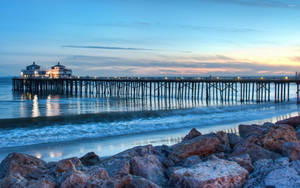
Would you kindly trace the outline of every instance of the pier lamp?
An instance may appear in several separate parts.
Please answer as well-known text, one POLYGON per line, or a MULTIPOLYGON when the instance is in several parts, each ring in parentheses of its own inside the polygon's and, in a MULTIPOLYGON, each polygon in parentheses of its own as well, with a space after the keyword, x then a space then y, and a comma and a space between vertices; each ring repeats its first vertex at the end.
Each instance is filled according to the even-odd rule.
POLYGON ((240 80, 241 79, 239 75, 237 78, 237 80, 240 80))
POLYGON ((168 77, 165 77, 165 80, 168 80, 168 77))
POLYGON ((217 77, 215 78, 218 80, 221 78, 217 77))
POLYGON ((285 80, 288 80, 290 78, 287 76, 286 75, 285 80))
POLYGON ((265 78, 261 77, 260 76, 260 80, 263 80, 265 78))

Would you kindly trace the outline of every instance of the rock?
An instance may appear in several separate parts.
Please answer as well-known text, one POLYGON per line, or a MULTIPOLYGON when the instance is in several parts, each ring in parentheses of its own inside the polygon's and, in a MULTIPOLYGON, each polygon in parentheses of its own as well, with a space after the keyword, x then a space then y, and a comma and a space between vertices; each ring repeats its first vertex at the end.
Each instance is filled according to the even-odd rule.
POLYGON ((164 175, 165 171, 162 164, 156 156, 152 154, 150 154, 146 155, 142 156, 144 157, 136 156, 132 158, 130 163, 131 169, 130 171, 132 175, 140 176, 145 178, 153 182, 158 185, 162 185, 166 184, 167 181, 164 175))
POLYGON ((68 172, 66 171, 71 171, 82 170, 83 166, 81 162, 77 157, 73 157, 73 158, 64 159, 57 162, 55 166, 56 172, 61 173, 68 172))
POLYGON ((251 142, 243 141, 235 146, 232 153, 231 152, 231 156, 235 156, 243 154, 249 154, 250 157, 252 161, 256 161, 262 159, 276 159, 281 157, 281 155, 277 153, 267 150, 260 146, 251 142))
POLYGON ((202 134, 195 128, 194 128, 192 129, 191 130, 188 134, 189 135, 186 135, 183 139, 183 141, 189 140, 199 136, 202 134))
POLYGON ((236 162, 242 167, 246 169, 250 174, 254 169, 254 168, 252 164, 251 158, 250 158, 249 154, 243 154, 235 156, 234 156, 230 158, 232 160, 236 162))
POLYGON ((160 152, 165 149, 162 149, 167 147, 153 147, 152 145, 148 145, 146 146, 140 146, 129 149, 118 154, 101 161, 100 166, 106 169, 110 177, 117 178, 121 178, 124 176, 128 175, 130 172, 130 167, 131 159, 138 156, 142 157, 150 155, 154 155, 159 159, 157 160, 162 160, 164 156, 165 155, 160 152))
POLYGON ((205 162, 202 162, 195 165, 187 168, 183 167, 178 168, 173 171, 169 181, 170 187, 179 188, 186 187, 190 188, 207 187, 242 187, 244 183, 248 177, 248 171, 241 167, 236 162, 219 159, 215 158, 216 159, 211 159, 205 162))
POLYGON ((159 188, 159 186, 152 182, 142 177, 137 176, 133 176, 129 175, 122 178, 122 179, 116 187, 119 188, 159 188))
POLYGON ((287 187, 292 188, 300 187, 300 181, 299 170, 298 172, 299 167, 300 166, 295 163, 291 162, 290 163, 288 158, 281 158, 274 161, 272 160, 265 160, 267 159, 256 161, 254 164, 254 171, 250 176, 249 180, 245 186, 246 188, 259 187, 270 187, 283 188, 287 187))
POLYGON ((278 121, 274 124, 278 125, 283 124, 287 124, 295 128, 299 125, 300 125, 300 116, 294 116, 296 117, 292 117, 284 120, 278 121))
POLYGON ((122 177, 127 175, 130 174, 130 159, 126 158, 125 158, 112 157, 108 159, 103 161, 100 166, 106 169, 110 177, 117 178, 122 178, 122 177))
POLYGON ((203 157, 208 156, 214 153, 220 148, 221 144, 220 140, 214 135, 213 134, 210 134, 206 135, 202 135, 194 138, 190 140, 184 141, 180 143, 176 144, 171 147, 172 151, 172 154, 180 160, 183 160, 190 156, 194 155, 198 155, 199 157, 203 157))
POLYGON ((62 183, 60 186, 60 188, 84 188, 87 182, 88 182, 88 178, 84 173, 77 171, 72 173, 68 176, 66 178, 62 183))
POLYGON ((0 187, 3 188, 55 188, 56 186, 56 184, 54 182, 44 178, 38 179, 39 180, 31 179, 29 180, 23 177, 19 174, 13 174, 15 175, 10 175, 5 177, 2 181, 0 179, 0 187))
POLYGON ((100 163, 100 159, 98 155, 97 156, 94 152, 90 152, 88 153, 82 157, 80 158, 80 162, 81 161, 83 165, 88 166, 96 165, 96 164, 100 163))
POLYGON ((288 156, 290 160, 300 160, 300 143, 298 142, 287 142, 283 144, 282 149, 284 155, 288 156))
POLYGON ((298 130, 296 130, 296 136, 297 140, 300 140, 300 129, 298 130))
POLYGON ((202 162, 202 161, 199 156, 195 155, 189 157, 184 160, 183 165, 185 167, 190 167, 199 163, 202 162))
POLYGON ((285 124, 280 124, 282 125, 275 126, 271 128, 267 134, 263 137, 262 141, 264 148, 277 152, 282 152, 282 145, 286 142, 288 142, 297 141, 296 134, 294 128, 289 125, 285 124))
POLYGON ((229 140, 229 144, 231 148, 234 148, 234 146, 242 141, 243 139, 239 136, 233 133, 227 133, 228 138, 229 140))
POLYGON ((145 146, 138 146, 124 151, 114 156, 114 157, 118 157, 129 158, 136 156, 143 156, 149 154, 161 155, 160 154, 160 150, 156 149, 159 147, 154 147, 151 145, 147 145, 145 146))
POLYGON ((271 127, 275 126, 275 124, 271 122, 266 122, 262 125, 265 127, 271 128, 271 127))
POLYGON ((231 149, 228 135, 224 131, 220 131, 216 133, 217 138, 220 140, 221 144, 220 152, 221 151, 227 152, 227 153, 231 151, 231 149))
POLYGON ((100 179, 104 180, 109 179, 109 176, 107 171, 103 168, 96 166, 91 168, 85 173, 89 176, 89 180, 96 179, 100 179))
POLYGON ((242 138, 246 138, 253 135, 258 137, 262 136, 268 132, 269 130, 269 128, 264 126, 256 125, 239 125, 239 133, 242 138))
POLYGON ((32 179, 37 179, 41 177, 46 169, 46 164, 47 163, 42 160, 26 154, 16 153, 11 153, 1 162, 0 167, 0 179, 10 175, 20 174, 19 175, 25 178, 32 179))

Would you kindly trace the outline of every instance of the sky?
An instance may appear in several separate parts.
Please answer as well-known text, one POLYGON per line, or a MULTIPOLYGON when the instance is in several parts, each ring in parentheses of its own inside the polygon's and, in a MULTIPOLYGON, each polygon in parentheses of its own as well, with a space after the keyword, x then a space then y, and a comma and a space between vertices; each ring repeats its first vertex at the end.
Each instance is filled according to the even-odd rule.
POLYGON ((45 69, 59 62, 72 69, 75 75, 86 76, 200 76, 214 75, 218 76, 273 75, 288 75, 300 70, 300 0, 295 0, 0 0, 0 76, 10 76, 19 75, 20 71, 34 61, 45 69))

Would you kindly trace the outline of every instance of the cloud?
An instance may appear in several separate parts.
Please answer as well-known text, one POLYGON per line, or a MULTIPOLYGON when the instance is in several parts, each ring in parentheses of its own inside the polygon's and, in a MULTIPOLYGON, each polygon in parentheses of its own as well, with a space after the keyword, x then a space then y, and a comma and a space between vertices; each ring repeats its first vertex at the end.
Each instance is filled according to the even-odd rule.
POLYGON ((284 8, 295 9, 299 9, 299 2, 297 2, 289 0, 209 0, 211 3, 211 1, 221 3, 226 3, 242 5, 247 6, 265 7, 278 8, 284 8))
POLYGON ((178 29, 203 31, 204 30, 212 31, 225 32, 241 33, 256 32, 260 32, 258 31, 260 30, 251 28, 243 27, 227 27, 221 26, 201 25, 191 25, 173 24, 169 24, 157 22, 148 22, 138 21, 134 21, 132 22, 123 22, 107 23, 87 24, 85 24, 89 26, 104 27, 110 27, 131 28, 141 29, 158 28, 169 28, 178 29))
POLYGON ((120 47, 104 46, 91 46, 75 45, 64 45, 61 47, 66 48, 74 48, 91 49, 96 49, 113 50, 121 50, 138 51, 151 51, 155 49, 138 48, 124 47, 120 47))
POLYGON ((242 27, 230 27, 218 26, 214 26, 196 25, 178 25, 178 27, 183 29, 198 30, 206 30, 222 32, 240 33, 258 32, 260 31, 257 29, 242 27))
POLYGON ((297 56, 290 58, 291 60, 296 62, 300 62, 300 56, 297 56))
POLYGON ((269 74, 290 74, 299 68, 299 66, 284 66, 280 65, 276 66, 273 65, 259 64, 255 62, 239 61, 229 57, 220 55, 216 56, 211 56, 211 60, 215 61, 209 61, 209 56, 198 57, 199 60, 195 61, 184 60, 178 61, 148 60, 130 59, 110 57, 94 56, 70 56, 65 58, 63 61, 77 68, 78 71, 86 71, 87 73, 91 73, 98 76, 101 75, 105 76, 118 75, 183 75, 209 75, 207 74, 216 75, 246 75, 269 74), (225 58, 226 62, 217 62, 220 61, 224 61, 225 58))

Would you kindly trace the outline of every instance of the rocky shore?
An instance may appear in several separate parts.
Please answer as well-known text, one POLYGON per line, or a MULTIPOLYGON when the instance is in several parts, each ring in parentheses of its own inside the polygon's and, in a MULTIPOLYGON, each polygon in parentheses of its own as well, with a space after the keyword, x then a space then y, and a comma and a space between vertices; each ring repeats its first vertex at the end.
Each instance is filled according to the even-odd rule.
POLYGON ((25 187, 36 188, 151 188, 164 187, 168 188, 229 187, 300 187, 300 141, 300 117, 294 117, 275 123, 266 123, 262 125, 239 125, 239 135, 231 133, 220 132, 203 135, 195 129, 191 130, 189 134, 179 143, 172 146, 141 146, 130 149, 113 156, 103 159, 92 152, 80 158, 76 157, 48 163, 35 157, 19 153, 11 153, 0 163, 0 188, 21 188, 25 187))

